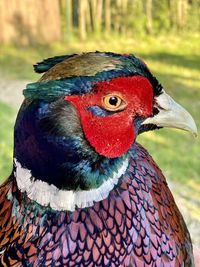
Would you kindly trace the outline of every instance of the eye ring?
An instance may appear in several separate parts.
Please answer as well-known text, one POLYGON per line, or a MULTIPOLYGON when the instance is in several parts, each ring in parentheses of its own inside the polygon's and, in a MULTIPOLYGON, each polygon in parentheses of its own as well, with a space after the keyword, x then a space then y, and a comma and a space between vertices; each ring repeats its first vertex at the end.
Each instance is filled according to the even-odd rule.
POLYGON ((122 97, 116 94, 109 94, 105 96, 104 95, 102 103, 104 108, 109 111, 117 111, 122 110, 126 107, 126 103, 122 98, 122 97))

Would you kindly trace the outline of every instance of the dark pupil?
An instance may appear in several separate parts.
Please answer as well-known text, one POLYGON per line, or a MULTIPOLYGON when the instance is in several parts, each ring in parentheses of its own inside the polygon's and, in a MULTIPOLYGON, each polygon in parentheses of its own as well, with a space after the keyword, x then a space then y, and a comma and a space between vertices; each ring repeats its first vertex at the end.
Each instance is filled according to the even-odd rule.
POLYGON ((116 106, 118 102, 118 98, 114 96, 112 96, 111 98, 110 96, 109 103, 111 105, 112 105, 116 106))

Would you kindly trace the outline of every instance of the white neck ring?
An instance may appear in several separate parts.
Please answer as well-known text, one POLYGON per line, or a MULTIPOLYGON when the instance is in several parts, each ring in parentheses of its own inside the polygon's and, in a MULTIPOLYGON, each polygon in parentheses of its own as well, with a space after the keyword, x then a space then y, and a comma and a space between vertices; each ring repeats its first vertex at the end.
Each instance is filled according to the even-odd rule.
POLYGON ((32 176, 31 171, 27 169, 22 167, 20 163, 15 158, 14 160, 16 169, 14 173, 17 183, 18 188, 21 192, 25 192, 30 199, 35 201, 43 206, 50 206, 52 209, 61 211, 64 210, 73 211, 77 208, 84 208, 88 207, 93 206, 94 202, 97 202, 107 198, 110 192, 118 182, 121 176, 126 172, 128 165, 128 159, 125 160, 117 172, 114 172, 112 176, 105 180, 101 186, 95 189, 87 190, 83 191, 63 190, 59 189, 55 186, 46 182, 36 179, 32 176))

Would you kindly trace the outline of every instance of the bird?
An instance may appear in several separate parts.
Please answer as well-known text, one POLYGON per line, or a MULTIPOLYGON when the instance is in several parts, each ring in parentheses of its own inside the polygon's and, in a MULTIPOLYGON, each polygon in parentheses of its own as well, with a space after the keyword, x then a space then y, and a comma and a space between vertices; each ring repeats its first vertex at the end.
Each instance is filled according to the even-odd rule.
POLYGON ((96 52, 76 54, 52 57, 34 65, 34 70, 42 75, 38 81, 27 85, 23 92, 24 100, 18 113, 14 129, 13 169, 11 175, 0 187, 0 266, 23 266, 36 267, 40 266, 117 267, 144 267, 148 266, 163 267, 170 267, 194 266, 191 238, 183 218, 175 202, 164 175, 145 148, 136 141, 137 136, 145 132, 167 127, 182 129, 197 134, 197 128, 192 116, 169 96, 143 60, 131 54, 119 54, 111 52, 96 52))

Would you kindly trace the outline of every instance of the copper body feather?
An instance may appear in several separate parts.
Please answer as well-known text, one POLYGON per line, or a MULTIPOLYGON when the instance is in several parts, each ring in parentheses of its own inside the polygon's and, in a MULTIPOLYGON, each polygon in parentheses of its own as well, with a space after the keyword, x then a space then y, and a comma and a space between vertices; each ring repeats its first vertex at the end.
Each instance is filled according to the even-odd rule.
POLYGON ((138 267, 153 266, 157 267, 166 266, 178 267, 185 266, 192 266, 192 252, 191 241, 183 219, 176 205, 162 173, 144 148, 139 145, 135 144, 126 174, 122 178, 118 186, 110 192, 108 198, 96 203, 91 207, 70 212, 56 212, 47 207, 43 207, 27 198, 25 194, 19 192, 12 176, 0 189, 0 266, 27 266, 31 267, 46 266, 53 267, 60 266, 86 266, 90 267, 99 266, 121 266, 138 267))

